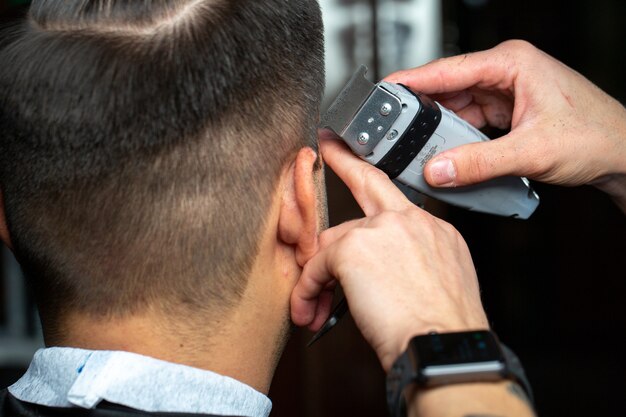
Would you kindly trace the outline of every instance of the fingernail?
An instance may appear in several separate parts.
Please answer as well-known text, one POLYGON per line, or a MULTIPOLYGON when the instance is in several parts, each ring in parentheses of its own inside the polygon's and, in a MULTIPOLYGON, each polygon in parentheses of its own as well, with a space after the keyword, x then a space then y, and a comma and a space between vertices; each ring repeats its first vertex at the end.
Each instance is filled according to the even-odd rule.
POLYGON ((429 168, 433 185, 442 186, 450 186, 454 185, 454 181, 456 177, 456 170, 453 162, 449 159, 445 158, 441 158, 434 161, 430 164, 429 168))

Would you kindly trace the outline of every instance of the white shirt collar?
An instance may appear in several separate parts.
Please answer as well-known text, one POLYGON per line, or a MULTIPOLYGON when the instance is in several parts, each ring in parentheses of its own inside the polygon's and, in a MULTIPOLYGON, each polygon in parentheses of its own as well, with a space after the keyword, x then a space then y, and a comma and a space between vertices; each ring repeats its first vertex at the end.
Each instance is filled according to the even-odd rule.
POLYGON ((251 417, 267 417, 271 410, 271 402, 267 396, 236 380, 213 372, 163 361, 133 353, 117 351, 94 351, 71 348, 50 348, 37 351, 29 368, 23 377, 8 389, 18 400, 53 407, 71 407, 94 408, 102 400, 148 412, 176 412, 251 417))

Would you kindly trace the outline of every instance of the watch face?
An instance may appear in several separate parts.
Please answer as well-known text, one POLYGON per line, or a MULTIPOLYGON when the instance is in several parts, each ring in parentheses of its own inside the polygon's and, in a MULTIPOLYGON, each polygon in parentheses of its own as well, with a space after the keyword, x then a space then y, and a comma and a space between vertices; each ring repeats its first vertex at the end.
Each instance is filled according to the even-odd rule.
POLYGON ((431 334, 417 337, 413 339, 412 346, 418 359, 419 368, 423 368, 436 366, 488 362, 503 362, 502 354, 497 341, 493 335, 488 331, 471 331, 469 332, 431 334))

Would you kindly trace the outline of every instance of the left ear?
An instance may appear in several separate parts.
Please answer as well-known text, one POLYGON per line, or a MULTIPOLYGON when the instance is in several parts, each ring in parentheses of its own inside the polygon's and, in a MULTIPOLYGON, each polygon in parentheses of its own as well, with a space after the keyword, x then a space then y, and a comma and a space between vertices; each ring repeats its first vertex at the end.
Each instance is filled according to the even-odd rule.
POLYGON ((290 245, 295 245, 297 263, 302 267, 318 250, 319 217, 314 168, 318 155, 309 147, 300 149, 294 161, 284 174, 285 179, 279 218, 278 230, 279 238, 284 242, 290 245))

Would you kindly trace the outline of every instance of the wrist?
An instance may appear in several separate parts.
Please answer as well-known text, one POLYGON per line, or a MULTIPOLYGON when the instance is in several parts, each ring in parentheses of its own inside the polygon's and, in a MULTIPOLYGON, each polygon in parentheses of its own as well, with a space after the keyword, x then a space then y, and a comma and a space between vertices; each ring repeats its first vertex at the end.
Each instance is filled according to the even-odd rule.
POLYGON ((392 341, 388 345, 383 347, 378 355, 383 369, 386 373, 388 373, 397 359, 407 350, 410 339, 417 334, 421 334, 425 332, 419 332, 404 331, 396 337, 391 339, 392 341))
POLYGON ((529 417, 534 416, 533 407, 520 389, 515 383, 508 381, 499 381, 497 382, 479 382, 451 385, 429 388, 423 388, 411 387, 406 393, 408 417, 418 417, 436 416, 440 417, 472 415, 505 415, 529 417))
POLYGON ((433 333, 412 338, 407 349, 394 363, 387 376, 387 399, 391 415, 397 417, 406 415, 405 405, 410 405, 415 393, 430 392, 444 387, 483 384, 490 387, 495 383, 506 381, 516 387, 521 387, 522 397, 532 397, 531 389, 519 359, 510 349, 500 343, 496 335, 486 330, 467 331, 442 333, 433 333), (410 386, 414 389, 407 394, 407 390, 410 386))
POLYGON ((464 324, 449 325, 437 325, 414 322, 413 326, 405 328, 398 332, 396 336, 391 338, 388 344, 382 344, 380 349, 375 349, 378 353, 379 359, 383 369, 387 374, 395 362, 403 353, 407 351, 410 342, 414 337, 419 336, 437 333, 449 333, 476 330, 489 330, 488 324, 485 319, 485 322, 472 326, 464 324))
POLYGON ((388 344, 381 345, 380 353, 378 354, 383 370, 388 373, 396 361, 403 353, 407 351, 411 339, 417 336, 424 335, 431 333, 453 331, 452 329, 441 326, 429 326, 421 324, 417 324, 409 328, 405 328, 398 332, 396 336, 391 337, 388 344))

